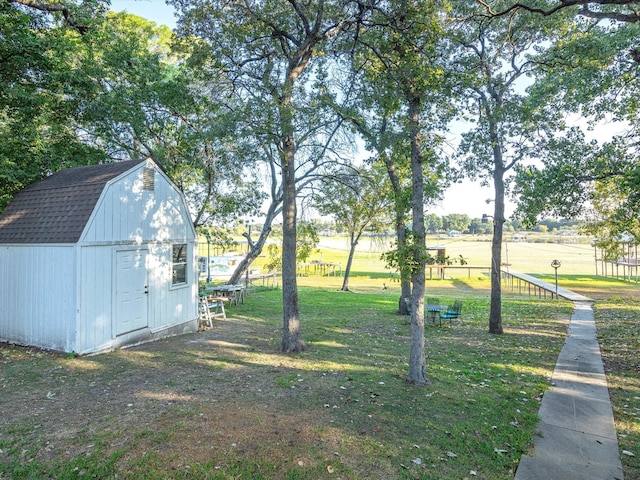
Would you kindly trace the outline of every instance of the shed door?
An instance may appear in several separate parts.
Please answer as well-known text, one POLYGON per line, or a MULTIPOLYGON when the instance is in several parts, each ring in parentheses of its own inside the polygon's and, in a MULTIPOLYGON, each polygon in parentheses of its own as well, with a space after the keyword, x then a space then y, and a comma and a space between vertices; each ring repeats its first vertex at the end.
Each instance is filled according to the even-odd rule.
POLYGON ((147 293, 148 289, 146 260, 147 250, 116 251, 116 305, 115 334, 119 335, 146 327, 148 323, 147 312, 147 293))

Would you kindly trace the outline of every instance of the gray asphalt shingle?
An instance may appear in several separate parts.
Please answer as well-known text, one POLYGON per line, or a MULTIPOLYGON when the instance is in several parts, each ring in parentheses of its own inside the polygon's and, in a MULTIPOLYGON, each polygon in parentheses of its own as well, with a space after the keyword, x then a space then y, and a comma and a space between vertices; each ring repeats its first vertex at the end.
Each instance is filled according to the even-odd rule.
POLYGON ((16 243, 20 244, 37 243, 73 243, 77 242, 107 182, 145 160, 120 162, 91 166, 65 169, 29 186, 17 193, 0 217, 0 243, 16 243))

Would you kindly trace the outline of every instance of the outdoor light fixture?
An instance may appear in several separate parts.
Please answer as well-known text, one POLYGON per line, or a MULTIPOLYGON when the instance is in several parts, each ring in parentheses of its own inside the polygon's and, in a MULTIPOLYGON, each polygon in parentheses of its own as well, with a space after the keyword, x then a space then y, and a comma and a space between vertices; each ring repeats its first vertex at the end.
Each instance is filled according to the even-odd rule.
POLYGON ((551 262, 551 266, 555 269, 555 287, 556 299, 558 296, 558 269, 561 265, 560 261, 556 259, 555 259, 551 262))
POLYGON ((204 234, 207 241, 207 278, 206 280, 207 284, 211 282, 210 263, 210 253, 211 235, 209 230, 207 229, 208 230, 204 230, 204 234))
POLYGON ((249 286, 249 264, 248 260, 250 251, 252 247, 252 241, 251 237, 252 229, 252 223, 250 218, 245 221, 245 227, 247 228, 247 232, 242 233, 247 239, 247 252, 246 256, 247 262, 246 261, 245 280, 245 285, 247 289, 249 286))
POLYGON ((481 222, 485 224, 489 222, 489 218, 493 218, 492 219, 495 217, 485 214, 483 214, 481 220, 481 222))

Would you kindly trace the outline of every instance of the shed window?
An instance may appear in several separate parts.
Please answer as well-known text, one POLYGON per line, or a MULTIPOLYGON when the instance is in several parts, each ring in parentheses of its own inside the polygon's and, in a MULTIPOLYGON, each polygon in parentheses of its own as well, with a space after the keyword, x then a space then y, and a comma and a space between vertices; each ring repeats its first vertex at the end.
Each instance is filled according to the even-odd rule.
POLYGON ((145 167, 143 171, 143 190, 148 191, 154 191, 155 170, 149 167, 145 167))
POLYGON ((187 244, 176 244, 172 246, 173 251, 172 260, 172 285, 186 284, 187 280, 187 244))

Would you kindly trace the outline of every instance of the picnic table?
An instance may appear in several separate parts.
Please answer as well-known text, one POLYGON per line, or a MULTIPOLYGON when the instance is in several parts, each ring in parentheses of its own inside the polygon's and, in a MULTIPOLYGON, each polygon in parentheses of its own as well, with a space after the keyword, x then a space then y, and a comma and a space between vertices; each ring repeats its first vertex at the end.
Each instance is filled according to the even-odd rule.
POLYGON ((434 324, 435 324, 436 316, 438 316, 439 318, 440 313, 449 309, 449 305, 435 304, 426 304, 425 307, 425 311, 429 312, 429 317, 434 324))
POLYGON ((314 260, 310 262, 300 263, 296 265, 297 273, 298 276, 305 276, 311 274, 313 271, 313 274, 329 275, 334 276, 337 274, 341 274, 341 264, 338 262, 327 262, 314 260))
POLYGON ((216 296, 228 298, 230 302, 231 301, 238 305, 239 302, 244 303, 246 286, 242 285, 235 285, 224 284, 220 285, 215 285, 212 287, 207 287, 207 289, 211 289, 213 295, 216 296))

